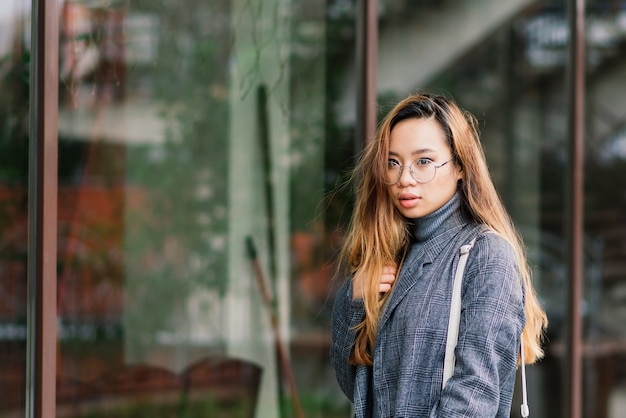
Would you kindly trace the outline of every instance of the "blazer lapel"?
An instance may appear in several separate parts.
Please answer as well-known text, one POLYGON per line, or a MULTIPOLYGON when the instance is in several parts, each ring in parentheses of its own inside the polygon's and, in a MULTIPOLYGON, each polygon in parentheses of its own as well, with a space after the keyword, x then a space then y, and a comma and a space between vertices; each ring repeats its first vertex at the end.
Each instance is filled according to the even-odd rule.
POLYGON ((410 289, 414 286, 417 281, 416 278, 420 277, 424 266, 427 262, 425 258, 422 257, 420 253, 423 253, 424 247, 417 251, 414 245, 409 251, 406 257, 406 260, 413 260, 410 264, 405 263, 401 268, 401 272, 396 280, 397 280, 392 289, 392 293, 389 298, 383 310, 379 323, 379 329, 382 328, 397 305, 406 295, 410 289), (421 259, 421 263, 417 261, 421 259))
POLYGON ((409 291, 419 280, 425 265, 432 263, 436 256, 444 251, 445 247, 449 246, 461 229, 461 225, 450 229, 443 233, 430 239, 422 246, 412 246, 407 255, 391 294, 383 310, 379 323, 379 330, 384 326, 396 306, 402 301, 409 291))

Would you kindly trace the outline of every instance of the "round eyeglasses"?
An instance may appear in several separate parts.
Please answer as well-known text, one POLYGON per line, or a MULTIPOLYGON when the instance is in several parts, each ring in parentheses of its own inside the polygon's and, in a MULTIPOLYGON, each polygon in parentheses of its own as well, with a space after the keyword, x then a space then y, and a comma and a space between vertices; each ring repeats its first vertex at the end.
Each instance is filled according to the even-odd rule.
POLYGON ((436 166, 432 160, 424 158, 421 158, 414 161, 408 166, 402 166, 397 161, 392 159, 388 160, 386 174, 386 179, 385 183, 388 185, 394 185, 400 180, 404 168, 409 167, 409 171, 414 180, 420 183, 427 183, 433 180, 436 174, 437 169, 442 167, 452 160, 452 158, 436 166))

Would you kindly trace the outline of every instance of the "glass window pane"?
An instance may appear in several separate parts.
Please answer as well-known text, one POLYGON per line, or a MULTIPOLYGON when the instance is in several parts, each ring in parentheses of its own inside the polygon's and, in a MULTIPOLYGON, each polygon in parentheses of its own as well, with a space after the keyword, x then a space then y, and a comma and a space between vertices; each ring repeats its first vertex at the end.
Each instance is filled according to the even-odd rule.
POLYGON ((585 139, 585 241, 584 250, 585 272, 584 323, 585 393, 583 403, 587 416, 616 417, 622 416, 626 406, 626 334, 624 309, 626 284, 625 246, 626 238, 626 199, 623 183, 626 173, 626 110, 623 105, 626 91, 626 6, 623 1, 591 1, 586 14, 588 43, 587 58, 587 135, 585 139))
MULTIPOLYGON (((532 2, 521 1, 511 2, 485 1, 479 2, 433 4, 390 2, 384 11, 380 33, 379 102, 392 102, 410 91, 423 88, 449 94, 479 118, 482 141, 496 185, 525 240, 538 292, 550 319, 545 345, 546 358, 528 369, 530 410, 536 416, 562 416, 567 386, 563 380, 567 339, 568 310, 567 174, 568 166, 568 96, 565 82, 568 72, 568 28, 566 3, 550 1, 532 2), (407 49, 401 41, 408 38, 416 41, 407 49), (481 25, 472 24, 474 16, 480 16, 481 25)), ((623 415, 626 396, 623 315, 624 297, 624 211, 626 207, 623 190, 626 113, 622 104, 626 95, 626 9, 623 1, 588 1, 586 9, 586 86, 587 90, 585 155, 584 332, 583 357, 584 390, 583 407, 585 417, 617 417, 623 415)), ((512 416, 519 414, 519 402, 514 398, 512 416)))
MULTIPOLYGON (((563 405, 561 389, 562 367, 565 339, 564 331, 567 303, 566 253, 564 203, 567 154, 567 108, 564 83, 567 61, 567 24, 564 3, 545 2, 532 8, 526 1, 511 2, 485 1, 460 4, 429 5, 423 4, 389 9, 380 36, 380 101, 399 98, 416 88, 448 94, 478 118, 481 139, 495 184, 525 241, 537 291, 550 319, 545 359, 527 369, 530 410, 536 416, 559 416, 563 405), (407 51, 398 40, 402 37, 413 37, 418 45, 407 51), (473 25, 473 19, 481 19, 482 25, 473 25)), ((513 400, 511 417, 519 416, 521 391, 518 386, 513 400)))
MULTIPOLYGON (((58 412, 64 416, 197 416, 201 413, 272 417, 294 408, 288 376, 293 371, 301 405, 307 416, 348 416, 351 407, 338 388, 328 361, 329 317, 336 280, 333 268, 351 203, 348 190, 339 187, 355 156, 354 1, 214 0, 200 4, 191 0, 104 2, 92 0, 61 1, 59 95, 58 412), (280 363, 278 343, 289 353, 289 363, 280 363)), ((567 161, 567 18, 563 1, 489 0, 467 3, 380 1, 378 82, 381 113, 406 93, 424 88, 446 92, 479 118, 482 139, 496 185, 525 239, 538 291, 550 318, 545 360, 528 369, 531 409, 538 416, 562 415, 567 293, 566 179, 567 161)), ((585 214, 585 382, 584 405, 586 416, 620 417, 626 397, 623 324, 624 195, 620 181, 624 171, 626 7, 619 1, 587 1, 587 114, 585 214)), ((0 412, 23 413, 25 359, 28 100, 30 1, 10 0, 0 5, 0 371, 0 412)))
POLYGON ((275 417, 296 407, 328 417, 348 414, 349 403, 340 395, 328 358, 332 264, 339 238, 336 231, 347 215, 348 198, 337 194, 328 198, 354 153, 353 120, 344 121, 334 113, 340 99, 354 93, 339 84, 337 75, 351 67, 348 52, 354 49, 354 7, 323 2, 216 0, 202 3, 180 0, 169 2, 139 1, 126 2, 64 1, 61 12, 59 103, 59 357, 58 410, 69 416, 246 416, 275 417), (289 375, 294 374, 299 404, 295 403, 289 375), (289 354, 283 363, 279 345, 289 354))
POLYGON ((8 1, 0 5, 0 371, 0 416, 17 416, 24 413, 25 401, 27 267, 28 191, 28 166, 30 43, 30 1, 8 1))

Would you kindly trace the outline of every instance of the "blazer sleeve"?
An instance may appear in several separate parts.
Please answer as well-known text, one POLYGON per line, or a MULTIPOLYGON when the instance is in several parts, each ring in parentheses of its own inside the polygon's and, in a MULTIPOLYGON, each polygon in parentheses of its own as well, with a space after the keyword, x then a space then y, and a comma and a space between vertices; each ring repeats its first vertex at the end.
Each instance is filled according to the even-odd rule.
POLYGON ((453 375, 447 383, 442 393, 434 415, 438 417, 496 417, 504 410, 510 411, 521 335, 525 322, 523 286, 516 258, 511 246, 499 235, 489 233, 483 235, 477 240, 468 260, 463 283, 461 321, 457 346, 455 351, 456 363, 453 375))
POLYGON ((353 402, 356 371, 356 367, 349 364, 349 359, 354 347, 356 336, 355 327, 362 322, 365 316, 364 304, 362 299, 352 300, 352 281, 348 280, 341 287, 337 293, 335 301, 333 306, 331 319, 332 331, 332 338, 330 352, 330 357, 331 363, 335 371, 337 380, 344 394, 353 402))

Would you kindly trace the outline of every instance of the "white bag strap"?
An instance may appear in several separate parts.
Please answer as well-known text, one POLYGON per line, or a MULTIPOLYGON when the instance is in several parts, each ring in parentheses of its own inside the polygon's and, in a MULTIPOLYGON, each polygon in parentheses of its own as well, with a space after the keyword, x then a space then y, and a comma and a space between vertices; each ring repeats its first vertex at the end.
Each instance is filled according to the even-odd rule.
MULTIPOLYGON (((458 339, 460 320, 462 279, 470 250, 473 248, 476 238, 474 238, 470 243, 461 247, 460 252, 461 254, 454 278, 449 321, 448 325, 446 347, 444 361, 444 366, 442 386, 442 390, 453 373, 455 365, 455 355, 454 353, 458 339)), ((521 417, 526 418, 529 416, 529 409, 527 399, 527 390, 523 341, 520 337, 520 350, 522 389, 522 394, 521 417)))
POLYGON ((529 408, 527 398, 526 370, 525 368, 524 349, 523 340, 524 339, 520 338, 520 353, 521 369, 522 391, 521 417, 526 418, 529 416, 529 408))
POLYGON ((461 297, 462 279, 469 252, 475 243, 475 238, 470 243, 461 247, 461 253, 458 265, 455 273, 453 285, 451 306, 447 334, 446 347, 444 361, 444 367, 442 389, 444 388, 448 380, 453 374, 455 363, 455 355, 454 353, 458 339, 461 307, 461 297))

